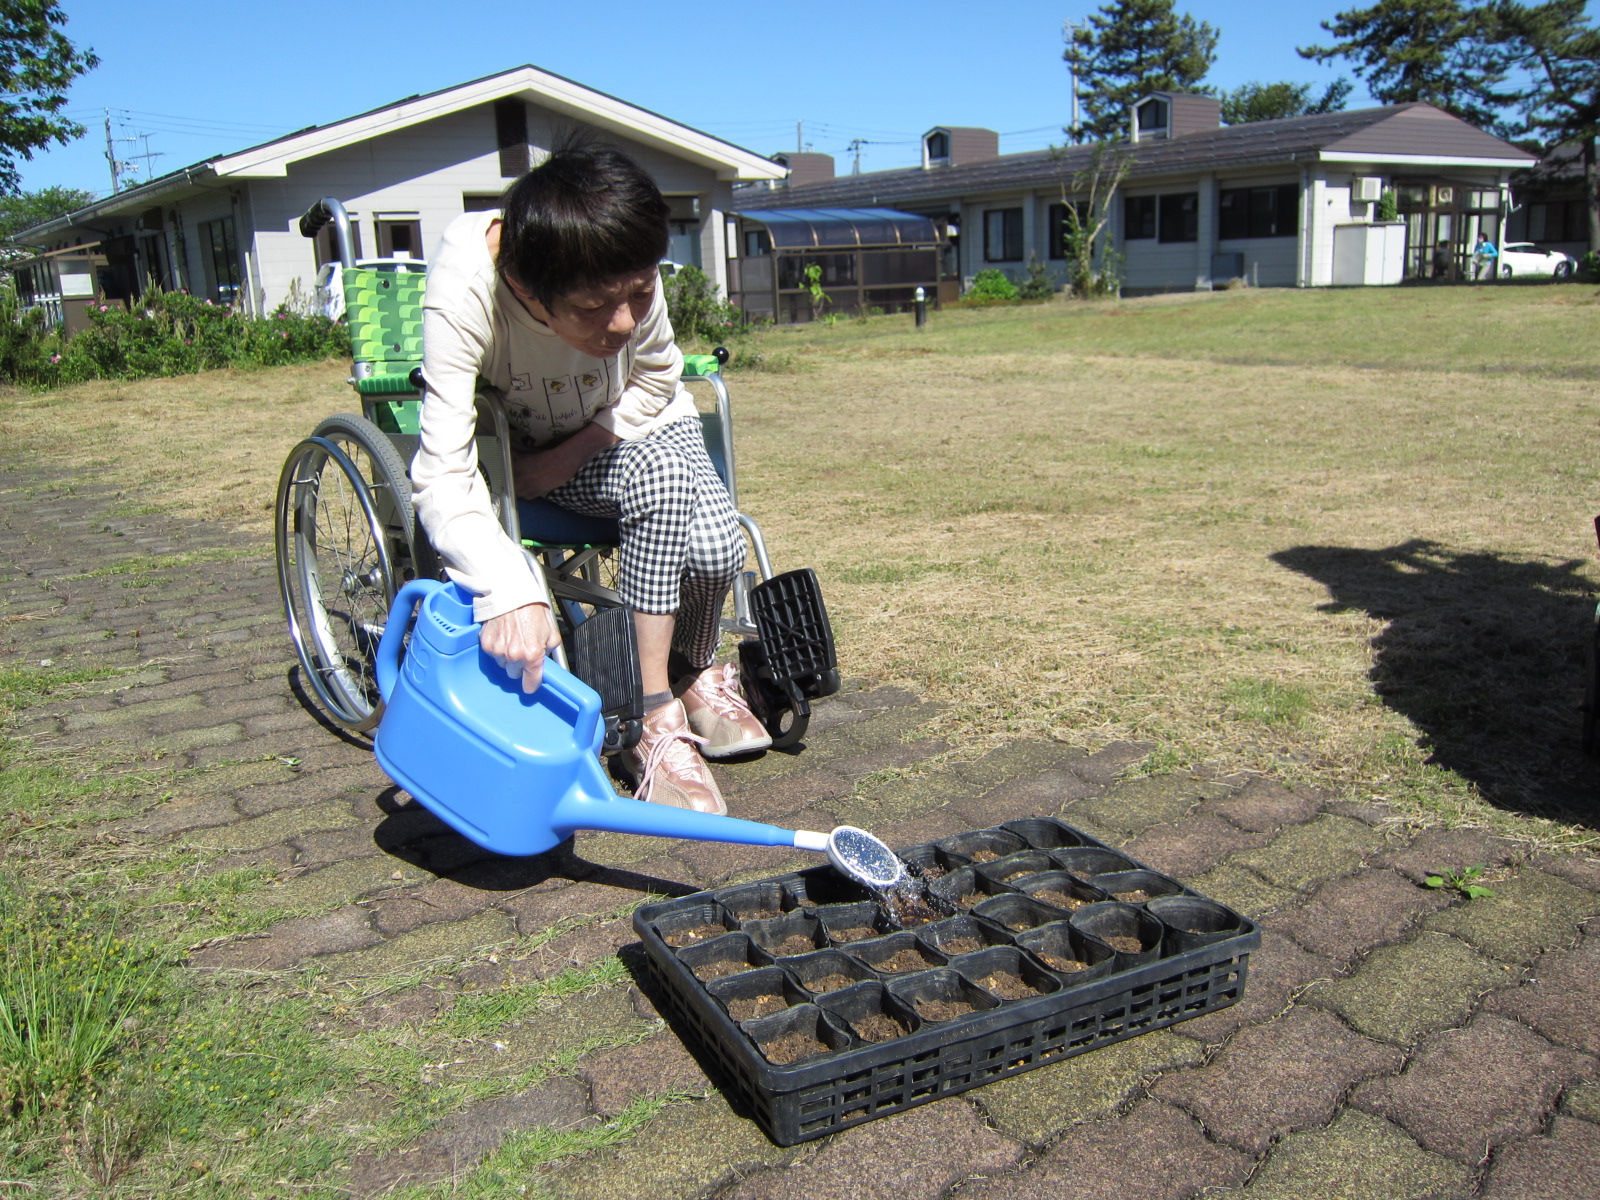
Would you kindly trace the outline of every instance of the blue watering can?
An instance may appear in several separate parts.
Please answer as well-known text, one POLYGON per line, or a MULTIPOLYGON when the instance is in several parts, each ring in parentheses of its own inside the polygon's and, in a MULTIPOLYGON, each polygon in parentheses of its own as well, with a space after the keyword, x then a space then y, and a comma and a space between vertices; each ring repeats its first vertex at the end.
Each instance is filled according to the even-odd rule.
POLYGON ((481 648, 470 593, 456 584, 419 579, 405 585, 397 596, 377 652, 376 675, 386 708, 375 738, 375 756, 386 773, 432 813, 476 844, 501 855, 532 855, 551 849, 581 829, 826 851, 839 869, 872 887, 894 886, 903 868, 898 859, 871 834, 845 826, 828 833, 789 830, 766 824, 622 798, 613 789, 598 757, 603 735, 599 694, 552 659, 546 659, 541 688, 529 695, 481 648), (402 662, 402 647, 414 614, 416 622, 402 662))

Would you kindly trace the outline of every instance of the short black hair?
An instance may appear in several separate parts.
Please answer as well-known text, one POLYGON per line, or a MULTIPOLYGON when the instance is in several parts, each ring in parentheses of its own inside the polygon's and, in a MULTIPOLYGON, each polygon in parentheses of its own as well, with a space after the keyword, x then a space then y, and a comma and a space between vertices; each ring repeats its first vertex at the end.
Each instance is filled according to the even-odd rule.
POLYGON ((500 246, 496 264, 498 272, 521 286, 545 307, 572 291, 616 277, 655 268, 666 255, 669 240, 668 205, 651 177, 620 149, 574 136, 560 143, 545 161, 510 187, 503 198, 500 246))

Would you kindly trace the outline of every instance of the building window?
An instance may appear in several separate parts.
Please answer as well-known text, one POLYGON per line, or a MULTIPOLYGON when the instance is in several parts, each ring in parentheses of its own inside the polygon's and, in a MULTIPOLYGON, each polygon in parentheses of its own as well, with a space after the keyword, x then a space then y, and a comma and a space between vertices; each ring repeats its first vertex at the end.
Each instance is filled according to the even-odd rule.
POLYGON ((240 267, 233 216, 229 216, 201 223, 198 230, 205 250, 208 281, 214 300, 224 304, 233 304, 239 295, 240 267))
POLYGON ((1052 259, 1060 260, 1068 258, 1068 239, 1071 228, 1068 218, 1069 208, 1077 212, 1080 223, 1087 224, 1087 216, 1084 203, 1074 201, 1072 204, 1058 203, 1050 205, 1048 211, 1048 256, 1052 259))
POLYGON ((1530 241, 1573 242, 1587 241, 1587 204, 1581 200, 1529 204, 1526 236, 1530 241))
POLYGON ((1124 207, 1124 240, 1155 238, 1157 231, 1157 196, 1130 196, 1125 198, 1124 207))
POLYGON ((1159 199, 1159 240, 1164 243, 1198 242, 1198 193, 1163 194, 1159 199))
POLYGON ((1024 256, 1023 235, 1023 211, 1020 207, 1000 210, 987 210, 984 215, 984 257, 987 262, 1021 261, 1024 256))
POLYGON ((744 236, 744 255, 751 258, 767 256, 772 253, 772 240, 769 232, 765 230, 746 230, 744 236))
POLYGON ((949 136, 946 132, 938 131, 928 135, 926 142, 926 153, 930 162, 948 160, 950 155, 949 136))
POLYGON ((405 259, 423 259, 420 220, 384 218, 375 218, 378 257, 382 258, 405 259))
POLYGON ((1219 237, 1224 240, 1233 239, 1296 236, 1298 232, 1299 187, 1293 184, 1285 185, 1221 190, 1219 198, 1219 237))
POLYGON ((1142 133, 1147 133, 1165 130, 1168 125, 1168 103, 1162 99, 1150 98, 1139 106, 1137 112, 1138 129, 1142 133))
POLYGON ((462 198, 463 202, 463 212, 492 211, 499 211, 502 207, 502 196, 498 194, 482 194, 464 193, 462 198))

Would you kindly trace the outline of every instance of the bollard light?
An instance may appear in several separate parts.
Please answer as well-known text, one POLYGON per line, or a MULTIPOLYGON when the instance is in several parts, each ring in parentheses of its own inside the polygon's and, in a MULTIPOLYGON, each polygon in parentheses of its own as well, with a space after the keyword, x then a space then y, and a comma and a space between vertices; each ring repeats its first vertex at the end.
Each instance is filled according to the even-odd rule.
POLYGON ((927 322, 926 291, 921 285, 915 289, 914 298, 914 324, 916 328, 924 328, 927 322))

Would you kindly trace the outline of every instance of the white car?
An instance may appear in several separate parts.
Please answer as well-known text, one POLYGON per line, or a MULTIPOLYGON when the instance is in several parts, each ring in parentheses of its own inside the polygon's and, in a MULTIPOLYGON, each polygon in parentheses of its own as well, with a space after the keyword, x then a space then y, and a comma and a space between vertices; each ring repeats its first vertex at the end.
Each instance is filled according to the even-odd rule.
MULTIPOLYGON (((337 261, 320 265, 314 278, 313 310, 320 313, 337 322, 344 316, 346 307, 342 271, 337 261)), ((355 266, 364 269, 386 270, 404 273, 426 273, 426 263, 420 259, 404 258, 357 259, 355 266)))
POLYGON ((1507 244, 1500 248, 1498 259, 1501 278, 1509 278, 1518 276, 1535 277, 1552 277, 1559 280, 1571 279, 1577 268, 1577 261, 1563 252, 1541 248, 1531 243, 1520 242, 1507 244))

